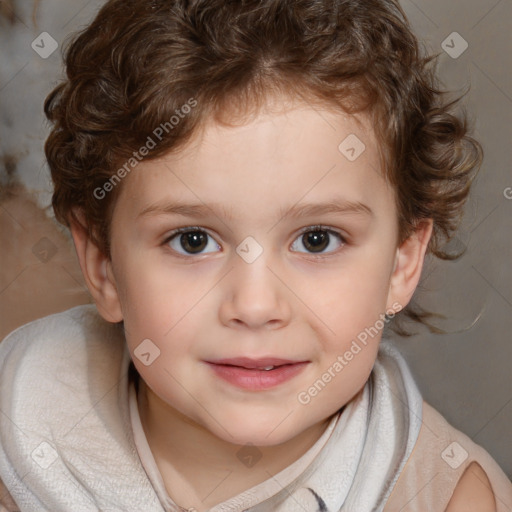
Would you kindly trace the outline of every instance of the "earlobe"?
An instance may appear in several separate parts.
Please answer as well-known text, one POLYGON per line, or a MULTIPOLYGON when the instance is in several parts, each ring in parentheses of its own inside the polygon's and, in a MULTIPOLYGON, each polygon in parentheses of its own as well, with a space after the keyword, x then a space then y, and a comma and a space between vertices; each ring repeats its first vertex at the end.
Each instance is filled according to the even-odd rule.
POLYGON ((89 238, 84 228, 80 225, 72 222, 70 227, 75 247, 83 275, 87 286, 95 302, 99 312, 106 321, 114 323, 122 321, 123 319, 118 293, 114 277, 111 268, 111 262, 89 238))
POLYGON ((394 264, 394 268, 391 276, 387 307, 390 308, 392 304, 398 302, 403 310, 409 302, 420 279, 427 247, 432 234, 433 224, 433 219, 425 219, 420 222, 415 232, 406 240, 402 244, 397 250, 394 264))

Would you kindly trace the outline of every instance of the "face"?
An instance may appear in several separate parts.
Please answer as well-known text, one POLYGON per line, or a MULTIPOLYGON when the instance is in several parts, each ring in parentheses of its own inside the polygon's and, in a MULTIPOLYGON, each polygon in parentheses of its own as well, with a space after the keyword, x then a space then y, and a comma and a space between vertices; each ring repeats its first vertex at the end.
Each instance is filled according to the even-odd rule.
MULTIPOLYGON (((185 149, 158 160, 143 162, 126 177, 112 218, 112 272, 124 321, 128 346, 135 364, 155 400, 222 439, 235 444, 273 445, 285 442, 335 413, 362 389, 375 362, 385 314, 401 309, 390 283, 396 262, 398 229, 393 191, 381 176, 377 141, 365 118, 356 119, 340 113, 298 105, 283 113, 263 111, 245 124, 230 128, 210 122, 185 149), (236 358, 288 360, 288 364, 271 370, 241 369, 252 362, 231 361, 232 367, 211 362, 236 358)), ((268 361, 255 361, 255 366, 271 366, 268 361)))

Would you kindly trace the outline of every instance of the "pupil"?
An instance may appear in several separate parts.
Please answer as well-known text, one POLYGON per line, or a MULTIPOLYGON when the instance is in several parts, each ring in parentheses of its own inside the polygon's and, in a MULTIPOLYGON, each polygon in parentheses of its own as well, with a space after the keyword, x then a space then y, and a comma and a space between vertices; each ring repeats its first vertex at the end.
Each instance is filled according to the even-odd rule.
POLYGON ((181 241, 182 245, 186 251, 193 253, 199 252, 204 249, 203 245, 205 245, 206 237, 204 233, 196 231, 197 232, 191 232, 185 233, 181 235, 181 241))
POLYGON ((303 238, 304 244, 308 250, 312 250, 314 252, 320 252, 325 249, 328 244, 328 234, 324 231, 312 231, 305 234, 303 238))

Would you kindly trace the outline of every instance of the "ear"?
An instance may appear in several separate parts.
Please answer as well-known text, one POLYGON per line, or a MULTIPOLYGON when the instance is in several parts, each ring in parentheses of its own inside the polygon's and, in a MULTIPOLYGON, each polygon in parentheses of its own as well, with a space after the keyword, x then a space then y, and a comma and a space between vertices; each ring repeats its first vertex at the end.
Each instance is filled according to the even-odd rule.
POLYGON ((419 222, 417 230, 397 248, 394 266, 390 281, 387 304, 387 309, 396 309, 391 306, 397 303, 404 309, 409 302, 416 288, 421 276, 425 254, 430 239, 432 234, 433 224, 433 219, 425 219, 419 222))
POLYGON ((87 235, 83 216, 75 210, 75 213, 80 220, 81 225, 73 221, 70 224, 70 228, 80 265, 86 284, 94 300, 100 314, 106 321, 114 323, 122 321, 123 317, 122 313, 117 289, 110 259, 100 251, 87 235))

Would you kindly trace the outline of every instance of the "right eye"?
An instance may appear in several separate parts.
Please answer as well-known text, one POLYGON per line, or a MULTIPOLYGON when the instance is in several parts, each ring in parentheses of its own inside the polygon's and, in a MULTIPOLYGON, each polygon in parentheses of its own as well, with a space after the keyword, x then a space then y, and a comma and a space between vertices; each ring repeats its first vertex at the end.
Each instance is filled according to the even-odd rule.
POLYGON ((164 242, 165 245, 169 245, 174 251, 184 255, 199 254, 213 252, 216 250, 220 250, 220 247, 208 233, 200 228, 191 227, 189 228, 181 228, 174 231, 164 242))

